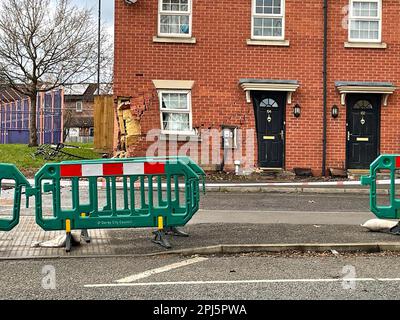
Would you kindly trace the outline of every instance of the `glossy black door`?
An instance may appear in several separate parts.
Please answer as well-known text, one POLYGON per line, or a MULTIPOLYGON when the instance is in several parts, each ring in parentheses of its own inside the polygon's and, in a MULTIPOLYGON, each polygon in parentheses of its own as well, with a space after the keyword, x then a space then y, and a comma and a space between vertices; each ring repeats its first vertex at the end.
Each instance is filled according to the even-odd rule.
POLYGON ((347 97, 347 169, 368 169, 370 165, 377 157, 379 153, 379 143, 381 95, 367 94, 349 94, 347 97))
POLYGON ((286 93, 255 91, 252 94, 256 119, 256 125, 258 141, 258 154, 259 164, 261 167, 274 168, 283 168, 284 164, 284 113, 286 102, 286 93))

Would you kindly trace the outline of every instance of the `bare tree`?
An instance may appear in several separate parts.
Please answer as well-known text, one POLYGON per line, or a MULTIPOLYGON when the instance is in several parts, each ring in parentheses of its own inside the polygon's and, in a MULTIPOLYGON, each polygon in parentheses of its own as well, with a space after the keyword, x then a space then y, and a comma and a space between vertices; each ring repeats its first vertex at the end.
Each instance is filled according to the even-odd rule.
MULTIPOLYGON (((0 0, 0 79, 20 93, 29 97, 31 101, 30 118, 30 146, 37 146, 37 134, 36 121, 37 107, 36 97, 39 92, 49 91, 68 83, 81 83, 86 82, 96 74, 97 66, 97 25, 91 10, 74 6, 70 0, 0 0)), ((110 46, 106 32, 102 32, 103 53, 101 62, 103 66, 110 63, 110 46)))

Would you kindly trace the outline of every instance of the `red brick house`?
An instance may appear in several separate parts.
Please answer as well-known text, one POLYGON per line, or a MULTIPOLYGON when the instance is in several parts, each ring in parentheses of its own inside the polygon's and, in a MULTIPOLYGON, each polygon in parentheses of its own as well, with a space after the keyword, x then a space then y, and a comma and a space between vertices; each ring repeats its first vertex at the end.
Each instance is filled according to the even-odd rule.
MULTIPOLYGON (((167 140, 171 135, 178 136, 179 143, 199 135, 202 129, 220 129, 224 126, 245 130, 254 130, 254 144, 249 137, 241 140, 241 150, 252 148, 255 154, 249 161, 256 167, 291 170, 296 167, 311 168, 316 176, 325 173, 328 168, 365 169, 379 153, 400 153, 400 95, 398 90, 400 63, 400 34, 398 30, 400 2, 396 0, 238 0, 225 1, 191 0, 139 0, 132 5, 123 0, 115 0, 115 42, 114 95, 118 102, 129 99, 132 115, 140 114, 140 136, 135 143, 126 146, 130 156, 144 155, 152 142, 146 140, 146 134, 152 129, 161 129, 160 140, 167 140)), ((197 152, 202 153, 201 138, 190 140, 199 146, 197 152)))

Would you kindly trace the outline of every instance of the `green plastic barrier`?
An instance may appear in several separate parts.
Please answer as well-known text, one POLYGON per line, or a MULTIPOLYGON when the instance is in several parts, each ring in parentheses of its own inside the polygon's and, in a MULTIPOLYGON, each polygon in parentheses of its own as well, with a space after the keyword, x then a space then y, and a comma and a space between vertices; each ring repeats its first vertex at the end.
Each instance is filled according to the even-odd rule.
POLYGON ((396 170, 400 170, 400 155, 380 155, 370 166, 370 176, 365 176, 361 177, 361 184, 366 186, 369 185, 370 187, 370 206, 371 210, 378 218, 387 219, 400 219, 400 198, 396 198, 396 170), (389 189, 390 205, 379 205, 377 202, 377 173, 380 170, 390 170, 390 191, 389 189))
MULTIPOLYGON (((199 209, 200 193, 200 178, 204 180, 205 172, 188 157, 157 157, 153 158, 112 159, 75 161, 47 164, 35 174, 35 186, 31 187, 21 173, 13 166, 12 170, 8 169, 7 165, 0 164, 0 172, 10 171, 17 175, 21 180, 16 181, 18 191, 22 186, 26 186, 27 207, 31 196, 35 198, 36 223, 46 231, 57 230, 65 230, 67 235, 67 252, 71 246, 71 230, 82 230, 82 237, 89 243, 88 229, 135 228, 156 227, 154 242, 167 248, 171 248, 164 235, 169 234, 180 236, 188 236, 177 228, 185 225, 199 209), (52 198, 52 206, 51 215, 43 210, 44 196, 52 198), (63 183, 72 185, 62 189, 63 183), (118 183, 121 187, 121 192, 117 192, 118 183), (67 203, 66 199, 73 199, 67 203)), ((19 220, 20 191, 15 202, 14 216, 19 220)))
POLYGON ((21 172, 17 169, 15 165, 9 164, 0 164, 0 194, 1 190, 2 180, 12 180, 14 184, 15 188, 14 197, 13 212, 12 217, 8 218, 0 217, 0 231, 9 231, 13 229, 19 222, 20 214, 20 210, 22 190, 23 187, 30 188, 30 184, 21 172))

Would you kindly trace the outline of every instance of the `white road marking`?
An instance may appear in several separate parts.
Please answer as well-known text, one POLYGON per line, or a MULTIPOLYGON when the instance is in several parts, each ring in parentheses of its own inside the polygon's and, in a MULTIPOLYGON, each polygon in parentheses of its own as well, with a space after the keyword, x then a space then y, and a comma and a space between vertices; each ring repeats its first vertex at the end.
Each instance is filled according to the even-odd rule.
POLYGON ((220 284, 224 285, 233 284, 259 284, 294 283, 321 283, 346 282, 352 281, 357 282, 377 282, 381 281, 390 282, 400 282, 400 278, 345 278, 347 279, 339 278, 333 279, 285 279, 263 280, 248 280, 206 281, 188 281, 166 282, 133 283, 123 283, 101 284, 91 284, 83 286, 89 288, 112 287, 133 287, 156 286, 186 285, 197 285, 220 284))
POLYGON ((162 267, 150 270, 121 279, 117 280, 116 282, 120 284, 125 284, 149 277, 155 274, 157 274, 170 271, 171 270, 187 266, 193 264, 208 260, 208 258, 201 257, 197 257, 197 258, 190 259, 162 267))

